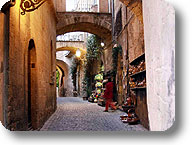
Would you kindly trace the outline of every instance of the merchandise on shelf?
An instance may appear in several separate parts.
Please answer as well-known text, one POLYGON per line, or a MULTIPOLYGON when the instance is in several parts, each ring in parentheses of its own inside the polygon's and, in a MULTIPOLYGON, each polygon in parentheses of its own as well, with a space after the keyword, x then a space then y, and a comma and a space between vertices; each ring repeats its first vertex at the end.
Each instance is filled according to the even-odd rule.
POLYGON ((94 103, 97 103, 98 102, 98 98, 100 98, 102 93, 103 83, 103 75, 104 74, 100 73, 96 75, 94 79, 96 81, 95 86, 96 89, 94 90, 90 98, 94 98, 92 99, 94 103))
POLYGON ((134 124, 138 124, 140 122, 139 118, 136 114, 135 112, 135 108, 132 108, 128 110, 128 115, 126 115, 120 116, 120 120, 124 123, 134 124))
POLYGON ((135 65, 130 65, 129 68, 129 75, 131 75, 145 70, 146 68, 145 61, 143 60, 141 61, 135 65))
POLYGON ((142 82, 141 80, 139 80, 135 81, 135 78, 130 78, 130 81, 129 82, 130 88, 142 87, 146 87, 146 78, 143 78, 142 82))
POLYGON ((135 88, 136 86, 135 78, 130 78, 129 84, 130 86, 130 88, 135 88))
POLYGON ((146 85, 146 78, 144 78, 143 81, 138 83, 137 86, 140 87, 145 87, 146 85))

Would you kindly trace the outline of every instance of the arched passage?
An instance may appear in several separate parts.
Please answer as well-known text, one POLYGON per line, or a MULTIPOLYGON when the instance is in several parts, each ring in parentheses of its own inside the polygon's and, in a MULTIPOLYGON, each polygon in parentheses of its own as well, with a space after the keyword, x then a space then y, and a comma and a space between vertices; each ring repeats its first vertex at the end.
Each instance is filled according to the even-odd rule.
POLYGON ((83 41, 57 41, 56 44, 56 49, 57 53, 59 51, 67 51, 71 52, 67 55, 65 56, 69 58, 70 58, 74 55, 75 55, 77 50, 79 49, 81 52, 81 56, 84 56, 86 53, 86 49, 85 42, 83 41))
POLYGON ((69 70, 70 70, 70 66, 66 63, 65 62, 60 60, 56 60, 56 65, 57 67, 60 71, 60 82, 59 95, 60 93, 61 97, 65 97, 68 96, 68 97, 72 96, 73 88, 72 82, 69 70))
POLYGON ((70 32, 74 32, 79 31, 91 33, 96 35, 102 38, 104 41, 111 40, 111 29, 112 15, 108 13, 96 13, 74 12, 57 12, 57 17, 58 21, 57 26, 57 35, 59 35, 70 32))
POLYGON ((85 56, 86 52, 87 51, 81 48, 73 47, 62 47, 60 48, 59 48, 56 50, 57 52, 62 51, 69 51, 71 52, 67 55, 65 56, 69 58, 70 58, 74 55, 75 55, 77 50, 79 49, 81 52, 81 56, 85 56))

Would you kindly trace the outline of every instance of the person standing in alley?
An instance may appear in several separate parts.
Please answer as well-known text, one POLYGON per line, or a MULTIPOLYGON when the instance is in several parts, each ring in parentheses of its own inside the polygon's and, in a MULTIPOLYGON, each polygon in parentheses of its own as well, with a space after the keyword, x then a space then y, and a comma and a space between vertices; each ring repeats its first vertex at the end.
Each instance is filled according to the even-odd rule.
POLYGON ((104 112, 108 112, 108 108, 110 105, 112 109, 115 110, 117 109, 113 102, 113 86, 114 86, 112 81, 111 83, 111 78, 108 78, 108 83, 106 84, 105 93, 104 91, 104 96, 103 97, 105 98, 106 102, 105 108, 104 112))

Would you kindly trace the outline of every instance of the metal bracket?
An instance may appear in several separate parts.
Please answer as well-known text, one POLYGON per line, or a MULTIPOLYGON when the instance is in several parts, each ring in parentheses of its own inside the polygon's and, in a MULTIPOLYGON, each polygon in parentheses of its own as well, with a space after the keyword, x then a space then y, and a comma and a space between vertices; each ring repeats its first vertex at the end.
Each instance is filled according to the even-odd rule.
POLYGON ((21 14, 24 15, 27 13, 25 12, 30 12, 34 11, 39 8, 42 4, 43 4, 48 0, 21 0, 20 9, 21 7, 22 11, 21 14))

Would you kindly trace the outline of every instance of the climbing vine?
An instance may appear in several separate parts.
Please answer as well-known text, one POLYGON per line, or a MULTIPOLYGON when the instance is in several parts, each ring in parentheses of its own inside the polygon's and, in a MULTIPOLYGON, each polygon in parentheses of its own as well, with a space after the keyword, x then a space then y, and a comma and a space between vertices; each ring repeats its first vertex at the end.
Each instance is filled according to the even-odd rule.
POLYGON ((59 87, 59 81, 60 75, 58 69, 56 71, 56 86, 59 87))
POLYGON ((100 58, 101 48, 100 43, 100 39, 99 37, 95 35, 92 35, 88 38, 86 46, 87 47, 87 51, 86 58, 88 62, 92 62, 94 60, 98 60, 100 58))
POLYGON ((87 97, 91 95, 92 89, 92 68, 96 69, 98 68, 94 68, 93 64, 95 64, 95 62, 99 60, 101 56, 101 47, 100 43, 101 41, 99 37, 95 35, 91 35, 87 40, 87 46, 86 44, 87 50, 85 65, 84 78, 84 79, 82 83, 83 83, 84 90, 87 94, 87 97))
POLYGON ((72 64, 70 69, 72 81, 74 87, 74 91, 76 91, 76 80, 77 68, 79 64, 79 62, 77 58, 75 58, 77 57, 73 58, 72 64))
POLYGON ((116 47, 115 46, 112 50, 112 55, 113 61, 112 65, 113 69, 112 71, 115 78, 117 72, 117 68, 118 64, 117 66, 118 61, 118 57, 120 53, 122 56, 122 47, 120 46, 116 47))

